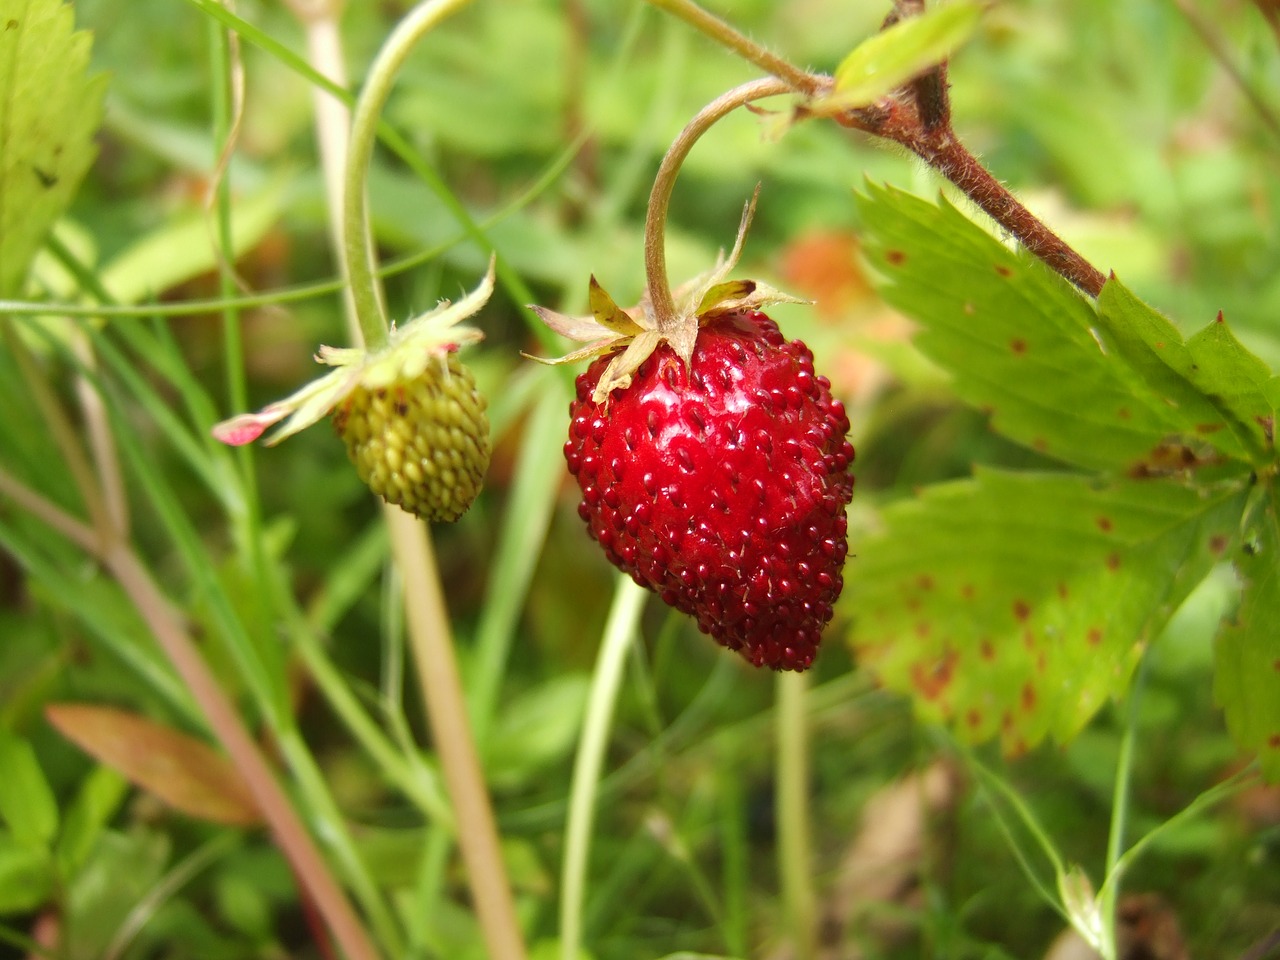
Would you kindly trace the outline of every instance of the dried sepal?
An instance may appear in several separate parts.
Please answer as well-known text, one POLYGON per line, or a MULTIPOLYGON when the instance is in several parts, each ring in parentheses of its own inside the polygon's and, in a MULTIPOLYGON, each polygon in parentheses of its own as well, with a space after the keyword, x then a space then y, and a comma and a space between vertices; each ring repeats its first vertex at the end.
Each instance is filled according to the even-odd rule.
POLYGON ((675 316, 662 325, 657 322, 650 292, 646 290, 637 307, 621 309, 592 275, 589 285, 590 316, 573 317, 534 305, 530 307, 550 329, 568 338, 588 345, 558 358, 531 358, 547 364, 563 364, 598 356, 623 347, 604 369, 592 397, 602 403, 613 391, 629 387, 635 370, 665 341, 687 365, 691 360, 700 326, 708 320, 732 312, 759 310, 776 303, 808 303, 756 280, 726 280, 739 261, 755 211, 760 186, 745 205, 733 247, 727 258, 722 251, 711 269, 672 290, 676 306, 675 316))
POLYGON ((593 274, 589 282, 589 304, 593 315, 599 324, 618 336, 627 337, 639 335, 645 329, 629 313, 618 306, 604 288, 600 286, 593 274))

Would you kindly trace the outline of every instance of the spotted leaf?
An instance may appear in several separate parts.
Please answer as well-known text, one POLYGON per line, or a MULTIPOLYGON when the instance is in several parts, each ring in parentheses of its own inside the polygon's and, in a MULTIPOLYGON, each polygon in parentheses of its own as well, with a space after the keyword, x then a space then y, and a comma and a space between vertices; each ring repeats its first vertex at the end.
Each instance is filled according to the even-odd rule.
POLYGON ((1233 550, 1245 493, 1242 483, 1207 492, 1164 480, 1100 482, 1076 475, 979 470, 973 479, 932 486, 919 497, 890 506, 883 514, 883 530, 860 546, 845 605, 854 622, 851 638, 860 662, 874 669, 886 685, 909 695, 924 719, 950 723, 962 737, 975 742, 998 737, 1007 752, 1021 752, 1049 736, 1063 742, 1078 732, 1108 698, 1123 694, 1142 651, 1211 566, 1233 550))

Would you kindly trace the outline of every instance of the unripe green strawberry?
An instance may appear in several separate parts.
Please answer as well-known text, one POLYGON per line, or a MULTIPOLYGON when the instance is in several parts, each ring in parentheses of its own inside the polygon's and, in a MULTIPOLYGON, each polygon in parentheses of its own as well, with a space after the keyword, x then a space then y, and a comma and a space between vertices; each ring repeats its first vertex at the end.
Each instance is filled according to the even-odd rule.
POLYGON ((403 380, 375 388, 357 386, 333 412, 333 422, 361 479, 382 499, 428 521, 453 522, 467 510, 481 489, 490 456, 489 427, 485 411, 486 404, 469 369, 460 363, 455 353, 449 353, 412 380, 403 380))
POLYGON ((480 331, 459 322, 477 312, 492 292, 495 272, 493 260, 480 287, 454 305, 444 301, 434 310, 390 330, 386 343, 373 349, 320 347, 316 360, 334 369, 288 396, 254 413, 237 415, 214 426, 213 435, 222 442, 237 446, 255 441, 271 424, 282 424, 266 441, 271 446, 329 414, 362 480, 383 499, 427 521, 453 521, 461 517, 479 493, 491 454, 485 398, 478 392, 473 373, 458 360, 458 348, 483 339, 480 331))

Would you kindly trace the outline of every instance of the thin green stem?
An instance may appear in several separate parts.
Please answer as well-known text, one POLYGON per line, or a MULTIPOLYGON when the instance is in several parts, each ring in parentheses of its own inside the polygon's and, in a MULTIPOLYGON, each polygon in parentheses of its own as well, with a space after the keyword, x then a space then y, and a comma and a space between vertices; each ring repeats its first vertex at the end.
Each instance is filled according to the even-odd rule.
POLYGON ((375 252, 368 217, 367 178, 382 113, 399 70, 421 37, 446 17, 466 4, 470 0, 425 0, 404 17, 384 43, 373 63, 354 111, 344 179, 343 202, 342 259, 360 329, 366 346, 371 349, 384 345, 388 334, 388 322, 376 274, 375 252))
POLYGON ((807 674, 783 672, 777 678, 777 750, 776 779, 777 785, 776 818, 778 825, 778 854, 782 894, 794 955, 799 960, 811 960, 815 955, 816 896, 812 880, 813 860, 810 826, 810 791, 809 738, 806 708, 807 674))
POLYGON ((784 82, 788 89, 810 95, 816 93, 821 83, 821 79, 774 54, 741 33, 724 21, 705 10, 691 0, 647 0, 650 4, 680 18, 710 38, 784 82))
POLYGON ((627 653, 632 643, 647 593, 628 577, 620 576, 607 621, 587 703, 582 735, 575 758, 565 830, 565 847, 561 875, 560 938, 562 960, 578 960, 581 946, 587 869, 595 806, 612 719, 623 677, 627 653))
POLYGON ((665 253, 665 226, 674 185, 680 169, 693 145, 718 121, 740 106, 765 97, 788 93, 792 88, 782 80, 767 78, 740 85, 722 95, 702 109, 682 130, 661 161, 649 199, 645 227, 644 252, 647 284, 657 329, 664 334, 674 332, 680 324, 668 277, 665 253))
POLYGON ((1121 741, 1113 790, 1112 811, 1107 844, 1103 886, 1097 898, 1099 912, 1101 917, 1103 942, 1098 946, 1104 960, 1115 960, 1117 948, 1115 914, 1122 871, 1120 865, 1123 853, 1131 794, 1130 790, 1141 699, 1145 687, 1148 659, 1144 658, 1131 689, 1124 730, 1121 741))

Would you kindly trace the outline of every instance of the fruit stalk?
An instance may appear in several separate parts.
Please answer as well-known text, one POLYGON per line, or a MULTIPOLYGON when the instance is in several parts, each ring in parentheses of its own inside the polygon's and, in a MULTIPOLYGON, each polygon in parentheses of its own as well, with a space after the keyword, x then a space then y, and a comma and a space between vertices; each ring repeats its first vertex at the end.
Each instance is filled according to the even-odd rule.
POLYGON ((466 4, 470 0, 427 0, 411 10, 400 22, 385 42, 370 68, 366 83, 354 110, 346 165, 343 201, 342 261, 365 346, 374 349, 386 344, 388 329, 385 306, 376 274, 375 254, 368 219, 367 178, 380 117, 397 74, 419 39, 445 18, 466 4))
POLYGON ((665 335, 672 334, 680 322, 670 286, 665 257, 665 226, 672 193, 680 168, 692 147, 709 128, 729 113, 741 106, 762 98, 791 92, 791 85, 782 79, 766 78, 735 87, 704 107, 682 130, 661 161, 649 199, 645 225, 644 252, 647 283, 657 329, 665 335))
MULTIPOLYGON (((849 110, 831 117, 840 125, 898 143, 913 152, 961 190, 1033 254, 1088 295, 1097 298, 1107 277, 1033 215, 961 144, 952 127, 944 62, 917 78, 892 96, 885 97, 870 106, 849 110)), ((648 0, 653 5, 670 12, 741 57, 771 73, 791 90, 808 98, 818 97, 833 85, 830 77, 804 70, 765 49, 689 0, 648 0)), ((886 24, 924 9, 921 3, 898 3, 886 24)))

